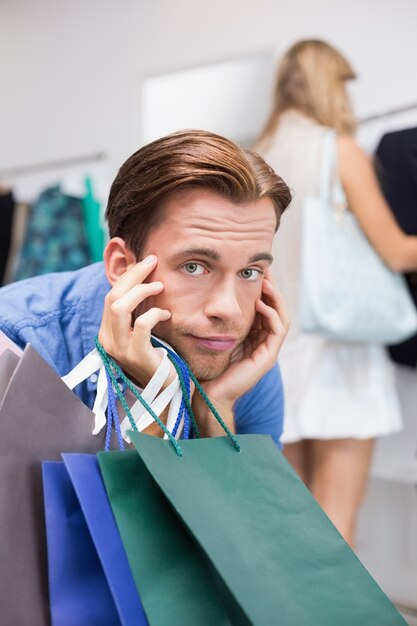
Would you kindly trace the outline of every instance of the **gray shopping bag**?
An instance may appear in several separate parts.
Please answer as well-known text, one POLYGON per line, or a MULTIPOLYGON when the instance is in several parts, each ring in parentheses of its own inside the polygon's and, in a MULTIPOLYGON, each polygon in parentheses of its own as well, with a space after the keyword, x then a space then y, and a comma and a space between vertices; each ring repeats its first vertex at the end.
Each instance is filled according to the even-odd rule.
POLYGON ((0 354, 1 356, 4 351, 9 350, 13 352, 18 356, 20 357, 22 354, 22 350, 4 333, 0 330, 0 354))
MULTIPOLYGON (((47 563, 43 508, 41 460, 60 460, 62 452, 78 452, 93 453, 104 448, 105 432, 93 437, 94 414, 75 395, 32 347, 28 345, 14 369, 9 361, 8 371, 12 373, 0 406, 1 436, 0 441, 0 601, 2 626, 44 626, 49 623, 47 563)), ((7 367, 0 358, 1 366, 7 367)))
POLYGON ((13 373, 17 366, 19 362, 19 357, 15 353, 8 349, 7 349, 0 354, 0 405, 9 384, 11 380, 13 373))

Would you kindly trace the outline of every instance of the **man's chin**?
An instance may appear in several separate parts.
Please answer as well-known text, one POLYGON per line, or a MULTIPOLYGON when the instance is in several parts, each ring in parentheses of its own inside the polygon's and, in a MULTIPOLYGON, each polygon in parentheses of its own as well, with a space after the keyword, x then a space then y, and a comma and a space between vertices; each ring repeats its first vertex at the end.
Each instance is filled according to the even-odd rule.
MULTIPOLYGON (((194 342, 190 341, 190 334, 176 336, 170 333, 159 332, 154 334, 166 341, 187 363, 196 377, 200 381, 209 381, 218 378, 230 365, 233 351, 223 351, 211 350, 195 346, 194 342)), ((157 331, 166 330, 161 327, 158 327, 157 331)))
POLYGON ((196 377, 200 381, 208 381, 216 379, 224 373, 230 364, 231 358, 231 354, 209 354, 203 357, 198 355, 189 355, 188 357, 184 354, 183 356, 187 362, 196 377))

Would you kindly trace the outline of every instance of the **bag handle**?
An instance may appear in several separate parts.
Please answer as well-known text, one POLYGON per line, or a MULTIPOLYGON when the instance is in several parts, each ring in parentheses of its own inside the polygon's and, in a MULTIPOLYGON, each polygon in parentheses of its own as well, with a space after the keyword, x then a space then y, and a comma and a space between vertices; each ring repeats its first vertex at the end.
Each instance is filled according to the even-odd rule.
MULTIPOLYGON (((149 405, 157 415, 160 415, 168 405, 175 397, 180 389, 179 379, 177 377, 151 402, 147 401, 149 405)), ((130 408, 130 412, 136 424, 138 430, 143 430, 153 423, 154 420, 140 400, 136 400, 135 404, 130 408), (139 412, 139 417, 134 413, 139 412)), ((122 434, 126 441, 130 442, 127 431, 131 429, 130 419, 126 416, 121 424, 122 434)), ((170 410, 166 426, 170 432, 172 432, 176 419, 170 410)), ((141 398, 146 400, 144 392, 141 393, 141 398)))
MULTIPOLYGON (((106 424, 106 411, 108 407, 108 395, 111 389, 108 384, 108 378, 103 360, 98 350, 94 349, 76 365, 72 371, 62 378, 63 382, 71 389, 97 371, 97 387, 95 400, 92 410, 95 416, 93 435, 97 435, 106 424)), ((157 350, 163 354, 163 358, 156 372, 146 387, 142 392, 141 397, 147 402, 145 406, 137 401, 131 409, 131 414, 140 431, 154 419, 143 425, 142 418, 146 421, 146 405, 152 405, 156 413, 160 412, 166 407, 159 408, 160 401, 155 401, 156 397, 169 374, 170 366, 166 350, 158 348, 157 350)), ((178 391, 180 396, 179 385, 171 385, 169 393, 171 397, 167 399, 167 403, 178 391)), ((122 424, 123 437, 127 429, 126 425, 129 421, 127 417, 122 424)), ((168 393, 164 393, 163 400, 167 397, 168 393)), ((170 425, 173 419, 171 415, 170 425)))
MULTIPOLYGON (((126 401, 118 378, 122 380, 125 387, 129 388, 138 401, 132 408, 137 410, 141 404, 143 408, 140 414, 147 413, 151 420, 157 422, 164 433, 164 438, 169 439, 178 455, 182 457, 182 450, 175 438, 178 427, 184 414, 184 435, 187 422, 191 422, 195 437, 199 438, 199 431, 191 405, 190 378, 210 411, 222 427, 235 449, 240 452, 240 445, 209 399, 187 363, 163 341, 151 337, 152 345, 157 349, 162 349, 176 370, 177 378, 155 399, 154 385, 150 384, 149 395, 146 389, 141 393, 125 375, 121 368, 106 352, 96 336, 95 341, 95 349, 91 352, 68 374, 61 379, 71 389, 99 369, 96 403, 93 409, 97 409, 94 435, 106 424, 105 412, 108 407, 106 442, 106 449, 110 442, 111 426, 113 421, 119 442, 119 447, 123 450, 121 437, 125 437, 129 422, 132 430, 137 431, 139 419, 134 419, 126 401), (174 397, 177 401, 171 404, 167 426, 160 420, 154 408, 160 413, 174 397), (126 415, 124 422, 120 425, 114 394, 116 394, 121 403, 126 415), (181 407, 177 399, 181 396, 181 407), (182 393, 178 393, 180 387, 182 393)), ((165 378, 167 361, 163 358, 156 378, 165 378)))
MULTIPOLYGON (((97 349, 111 378, 116 392, 128 418, 131 423, 133 430, 137 430, 136 424, 132 417, 123 395, 121 392, 113 371, 120 377, 131 390, 137 398, 145 407, 148 412, 159 425, 179 456, 183 455, 182 449, 172 434, 147 403, 143 399, 131 382, 125 375, 121 369, 106 352, 96 336, 95 343, 97 349)), ((189 391, 186 386, 182 369, 178 362, 181 358, 165 344, 164 344, 152 336, 151 340, 153 347, 164 347, 167 351, 169 359, 175 368, 177 372, 182 393, 184 400, 195 430, 196 436, 199 437, 199 432, 191 406, 189 391)), ((240 446, 237 440, 231 432, 209 399, 192 371, 184 359, 181 359, 189 376, 208 407, 225 432, 235 449, 240 452, 240 446)))
POLYGON ((105 444, 105 451, 110 451, 110 445, 112 429, 112 424, 114 424, 114 428, 116 433, 120 450, 124 450, 123 436, 122 435, 120 425, 120 420, 117 408, 112 382, 108 372, 106 369, 106 374, 108 390, 107 424, 105 444))
POLYGON ((329 130, 324 137, 322 153, 320 189, 320 196, 326 203, 339 205, 342 204, 346 205, 346 197, 338 174, 337 143, 337 135, 333 130, 329 130))
POLYGON ((172 435, 164 424, 145 400, 130 380, 125 375, 120 367, 106 352, 96 336, 95 339, 95 345, 103 361, 105 368, 111 379, 113 386, 134 431, 138 430, 137 426, 133 418, 117 379, 118 376, 127 386, 141 403, 167 436, 171 442, 179 456, 182 456, 182 451, 176 440, 172 435))
POLYGON ((325 134, 322 146, 321 164, 320 197, 327 202, 331 199, 332 193, 332 182, 334 174, 336 161, 336 134, 332 131, 325 132, 325 134))
MULTIPOLYGON (((188 375, 194 383, 197 391, 199 392, 205 403, 221 426, 234 447, 239 453, 241 449, 239 443, 225 423, 211 402, 186 361, 182 359, 185 366, 188 371, 188 375)), ((180 383, 185 401, 192 415, 192 410, 189 401, 185 392, 183 376, 180 374, 178 365, 174 361, 174 357, 173 352, 165 345, 170 359, 179 374, 180 383)), ((164 345, 160 341, 153 337, 151 340, 154 347, 160 346, 164 345)))

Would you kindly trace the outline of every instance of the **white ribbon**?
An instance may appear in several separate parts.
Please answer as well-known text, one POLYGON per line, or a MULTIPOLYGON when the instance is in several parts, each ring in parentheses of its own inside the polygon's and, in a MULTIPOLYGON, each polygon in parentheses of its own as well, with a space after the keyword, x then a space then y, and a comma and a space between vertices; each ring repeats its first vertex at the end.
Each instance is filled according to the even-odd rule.
MULTIPOLYGON (((157 395, 168 377, 171 369, 167 351, 163 348, 156 348, 156 350, 163 354, 163 359, 154 375, 140 395, 147 403, 158 417, 177 394, 182 398, 182 392, 180 387, 178 375, 176 375, 173 381, 158 395, 157 395)), ((139 431, 143 430, 151 424, 154 419, 138 399, 130 409, 132 416, 139 431)), ((131 429, 130 419, 126 416, 121 424, 121 432, 126 441, 131 441, 125 431, 131 429)), ((175 424, 175 420, 172 427, 167 423, 167 429, 171 432, 175 424)))
MULTIPOLYGON (((182 399, 182 392, 177 373, 174 380, 159 394, 170 373, 171 367, 166 348, 155 348, 163 357, 158 368, 144 390, 136 387, 141 393, 142 397, 158 417, 165 409, 171 403, 168 413, 167 424, 167 431, 172 432, 176 422, 182 399)), ((98 377, 97 382, 97 390, 94 405, 92 410, 95 416, 93 435, 98 434, 106 424, 106 417, 105 413, 108 403, 108 385, 105 367, 99 352, 96 347, 66 375, 61 379, 71 389, 96 373, 98 377)), ((155 420, 137 399, 130 411, 138 430, 143 431, 155 420)), ((121 422, 121 432, 124 439, 128 442, 130 441, 127 431, 133 428, 127 415, 121 422)), ((178 440, 181 434, 183 425, 183 418, 175 436, 178 440)), ((165 433, 164 438, 169 438, 165 433)))
POLYGON ((91 352, 84 357, 69 373, 62 378, 63 382, 71 389, 97 372, 97 388, 95 402, 92 410, 95 416, 95 422, 92 434, 98 434, 105 425, 106 421, 105 413, 108 401, 108 388, 105 367, 98 350, 95 347, 91 352))

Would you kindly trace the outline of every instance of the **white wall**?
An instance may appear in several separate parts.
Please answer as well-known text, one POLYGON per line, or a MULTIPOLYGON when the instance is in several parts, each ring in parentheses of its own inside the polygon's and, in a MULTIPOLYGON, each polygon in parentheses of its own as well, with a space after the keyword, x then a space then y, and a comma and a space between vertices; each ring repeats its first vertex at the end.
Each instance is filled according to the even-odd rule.
POLYGON ((331 0, 287 0, 280 2, 276 0, 212 0, 208 3, 185 0, 159 0, 136 2, 132 0, 72 0, 3 0, 0 4, 0 74, 1 78, 0 131, 0 170, 12 166, 104 150, 116 165, 138 145, 135 126, 140 115, 140 86, 143 79, 154 74, 270 50, 280 51, 299 37, 323 37, 339 47, 351 60, 361 76, 353 92, 360 115, 417 100, 417 90, 413 59, 417 59, 417 39, 414 32, 417 21, 417 4, 412 0, 352 0, 344 3, 331 0))
POLYGON ((130 138, 130 101, 132 77, 131 58, 129 51, 131 10, 126 2, 115 3, 104 0, 88 2, 69 2, 49 0, 30 1, 3 0, 0 6, 0 71, 2 86, 0 125, 0 168, 84 154, 101 150, 117 157, 126 153, 130 138))

